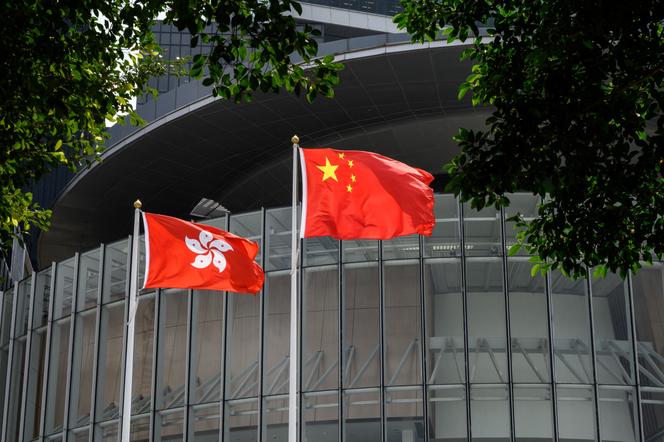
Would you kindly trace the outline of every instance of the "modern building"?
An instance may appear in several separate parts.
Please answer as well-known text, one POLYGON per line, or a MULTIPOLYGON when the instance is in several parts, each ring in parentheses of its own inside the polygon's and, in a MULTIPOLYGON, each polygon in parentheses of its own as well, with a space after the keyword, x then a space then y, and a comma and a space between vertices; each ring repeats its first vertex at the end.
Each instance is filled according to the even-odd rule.
MULTIPOLYGON (((252 104, 237 105, 216 99, 198 82, 166 77, 155 79, 161 98, 140 103, 139 112, 150 122, 142 128, 115 127, 103 161, 69 179, 53 201, 53 228, 40 237, 33 256, 36 271, 0 294, 0 411, 3 441, 119 441, 123 389, 133 201, 140 196, 146 210, 187 218, 202 197, 217 201, 232 212, 205 221, 259 242, 259 261, 266 271, 265 288, 258 296, 187 290, 147 290, 140 293, 132 374, 132 441, 282 442, 287 440, 289 347, 291 136, 298 133, 305 147, 325 146, 376 151, 435 173, 458 149, 450 138, 460 126, 480 127, 488 112, 457 100, 457 88, 470 69, 458 59, 464 45, 439 42, 415 46, 390 23, 397 1, 322 0, 304 4, 303 19, 322 29, 320 53, 333 53, 347 65, 334 100, 320 99, 313 104, 289 95, 258 95, 252 104)), ((664 266, 658 263, 622 280, 616 275, 572 282, 557 272, 532 276, 528 255, 507 256, 506 251, 514 241, 513 212, 533 216, 538 201, 530 194, 512 194, 510 209, 476 211, 447 194, 436 194, 436 229, 431 237, 410 236, 388 241, 337 241, 330 238, 306 239, 301 244, 299 285, 301 350, 299 387, 300 439, 309 442, 351 442, 566 441, 664 441, 664 266)), ((162 44, 175 56, 189 52, 188 37, 161 24, 157 29, 162 44)), ((444 176, 437 176, 436 190, 441 192, 444 176)))

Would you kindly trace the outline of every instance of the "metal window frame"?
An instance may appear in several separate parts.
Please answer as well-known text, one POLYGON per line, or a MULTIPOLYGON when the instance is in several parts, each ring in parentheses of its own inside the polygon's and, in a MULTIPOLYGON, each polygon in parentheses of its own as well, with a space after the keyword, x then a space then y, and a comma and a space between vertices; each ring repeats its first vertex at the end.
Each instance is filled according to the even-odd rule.
POLYGON ((559 442, 558 417, 556 381, 556 375, 554 343, 554 327, 553 314, 551 278, 551 272, 549 271, 545 276, 545 288, 547 319, 547 326, 549 345, 548 344, 550 378, 548 384, 551 392, 552 412, 552 435, 555 442, 559 442))
POLYGON ((424 285, 424 243, 422 235, 418 235, 419 253, 419 283, 420 315, 420 364, 421 374, 420 372, 422 391, 422 411, 424 431, 424 441, 429 442, 428 395, 427 380, 428 378, 427 351, 426 308, 426 303, 424 285))
POLYGON ((102 243, 99 248, 100 252, 99 259, 99 279, 95 317, 94 344, 92 367, 91 392, 91 407, 89 417, 89 436, 88 441, 93 442, 95 437, 96 423, 96 409, 98 381, 100 339, 101 327, 101 315, 103 299, 102 300, 105 272, 106 272, 105 265, 106 245, 102 243))
POLYGON ((189 289, 187 292, 187 303, 186 324, 185 322, 186 331, 185 356, 186 360, 185 364, 184 383, 184 394, 183 403, 184 411, 182 429, 182 436, 184 441, 189 440, 189 428, 190 424, 189 420, 189 406, 190 402, 191 386, 192 343, 193 329, 193 290, 189 289))
POLYGON ((28 321, 26 333, 26 343, 24 367, 22 391, 22 398, 19 411, 19 441, 24 440, 25 423, 27 403, 28 378, 32 348, 34 310, 36 294, 36 272, 33 271, 31 278, 30 301, 28 308, 28 321))
POLYGON ((41 399, 40 418, 40 427, 39 436, 40 440, 43 440, 45 432, 46 407, 48 398, 48 379, 50 368, 50 361, 51 345, 55 299, 55 286, 57 274, 57 266, 55 262, 52 262, 51 267, 51 280, 49 297, 48 316, 46 326, 45 359, 42 386, 43 384, 43 391, 41 399))
POLYGON ((593 406, 595 433, 596 440, 601 441, 601 433, 599 415, 599 395, 598 388, 597 365, 595 343, 595 326, 593 302, 593 287, 591 273, 589 268, 586 268, 587 274, 586 285, 590 331, 590 347, 591 353, 592 375, 593 406))
MULTIPOLYGON (((131 420, 131 416, 127 417, 123 415, 124 405, 124 394, 123 394, 125 383, 125 373, 127 369, 126 365, 128 338, 128 333, 127 333, 130 303, 129 302, 131 275, 130 269, 131 269, 133 257, 131 252, 134 240, 133 235, 129 234, 128 237, 128 248, 126 266, 127 264, 127 270, 125 284, 125 296, 123 300, 124 306, 124 311, 122 327, 123 327, 123 340, 121 362, 121 370, 119 395, 118 408, 118 429, 117 436, 119 441, 121 434, 120 430, 123 419, 128 418, 131 420)), ((132 368, 132 377, 133 375, 133 366, 132 368)))
MULTIPOLYGON (((159 382, 158 376, 160 373, 158 369, 158 363, 160 340, 159 331, 161 328, 162 315, 161 314, 161 299, 164 289, 157 289, 154 293, 154 313, 152 351, 151 384, 151 392, 149 416, 149 441, 155 441, 160 440, 160 434, 156 432, 156 417, 160 410, 157 409, 157 389, 159 382)), ((139 298, 136 309, 137 313, 140 302, 139 298)), ((133 369, 132 374, 133 377, 133 369)))
POLYGON ((76 331, 76 316, 78 304, 78 295, 80 254, 75 252, 74 259, 74 268, 72 286, 72 296, 70 318, 70 329, 68 345, 66 380, 63 421, 62 430, 62 442, 67 442, 68 435, 70 427, 69 422, 70 406, 72 382, 73 352, 74 339, 76 331))
POLYGON ((380 366, 379 375, 379 401, 381 433, 381 441, 386 442, 387 438, 386 431, 387 433, 386 410, 385 376, 386 360, 384 328, 385 312, 384 268, 383 245, 383 240, 378 240, 378 253, 379 307, 379 362, 380 366))
POLYGON ((639 441, 645 441, 642 406, 640 372, 639 367, 638 344, 638 338, 636 326, 635 309, 633 285, 633 272, 629 270, 625 281, 627 285, 629 311, 630 332, 632 336, 632 353, 634 372, 633 371, 634 381, 634 408, 637 414, 636 418, 637 426, 635 435, 639 441))
MULTIPOLYGON (((265 294, 266 296, 265 284, 268 278, 268 272, 265 270, 265 282, 258 296, 260 296, 259 305, 259 338, 258 361, 258 367, 257 402, 257 442, 263 442, 264 409, 263 387, 264 381, 264 375, 265 327, 265 294)), ((265 207, 261 207, 261 235, 262 243, 261 264, 263 269, 267 269, 267 265, 268 241, 266 229, 267 219, 267 211, 265 207)))
POLYGON ((8 407, 10 399, 12 369, 13 361, 15 326, 17 307, 18 282, 15 282, 13 287, 12 310, 9 334, 9 341, 7 365, 7 376, 5 380, 5 385, 3 413, 1 435, 1 440, 5 441, 9 438, 7 434, 8 426, 9 412, 8 407))
MULTIPOLYGON (((221 387, 219 405, 219 427, 218 442, 224 442, 224 430, 226 422, 225 415, 226 392, 227 382, 226 376, 227 370, 226 362, 227 360, 227 343, 228 333, 227 329, 228 325, 228 308, 229 299, 228 292, 224 292, 223 308, 222 317, 223 319, 221 331, 222 335, 221 340, 220 376, 221 387)), ((231 214, 227 214, 225 222, 225 230, 230 231, 231 214)))
POLYGON ((466 278, 466 254, 465 239, 464 208, 460 198, 455 198, 457 205, 457 211, 459 236, 461 253, 460 254, 461 283, 462 305, 464 348, 464 384, 466 412, 466 439, 472 441, 472 425, 471 402, 470 375, 470 370, 469 363, 470 359, 469 350, 469 332, 468 309, 468 298, 466 278))

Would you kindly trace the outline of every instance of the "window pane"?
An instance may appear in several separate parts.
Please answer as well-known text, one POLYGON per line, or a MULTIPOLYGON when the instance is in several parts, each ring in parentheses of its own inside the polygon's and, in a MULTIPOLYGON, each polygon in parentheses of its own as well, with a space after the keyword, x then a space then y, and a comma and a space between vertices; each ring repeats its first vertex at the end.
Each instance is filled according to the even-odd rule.
POLYGON ((633 364, 629 306, 627 294, 627 284, 617 274, 607 274, 606 278, 592 278, 592 287, 594 331, 597 368, 597 382, 603 384, 633 384, 633 364))
POLYGON ((510 417, 508 387, 505 385, 473 385, 471 388, 471 414, 472 436, 473 440, 480 440, 487 438, 496 442, 510 440, 510 417))
POLYGON ((230 217, 230 231, 235 234, 243 237, 257 243, 259 246, 258 253, 255 260, 260 263, 262 258, 262 235, 261 231, 262 227, 262 211, 239 215, 234 215, 230 217))
POLYGON ((127 275, 128 247, 129 247, 128 240, 123 240, 106 246, 104 252, 104 277, 102 298, 104 303, 123 298, 125 295, 127 275))
POLYGON ((411 235, 399 237, 393 239, 382 241, 383 249, 383 259, 386 260, 400 259, 417 258, 419 257, 419 235, 411 235))
POLYGON ((343 385, 348 388, 368 386, 375 386, 380 384, 379 323, 379 277, 378 266, 374 263, 367 264, 345 265, 343 271, 343 294, 344 298, 343 339, 344 362, 343 369, 343 385))
POLYGON ((88 442, 89 438, 89 429, 87 428, 81 428, 70 432, 71 436, 67 439, 70 441, 77 442, 88 442))
POLYGON ((35 331, 32 335, 32 340, 28 371, 28 382, 26 398, 26 410, 24 440, 31 440, 39 436, 40 429, 41 409, 43 390, 43 378, 44 372, 46 340, 46 329, 45 327, 35 331))
POLYGON ((195 442, 219 441, 220 421, 220 405, 217 403, 213 403, 215 404, 195 406, 191 408, 191 418, 190 427, 191 435, 188 440, 195 442))
POLYGON ((182 441, 184 440, 183 435, 183 409, 164 411, 156 413, 155 431, 156 433, 155 442, 163 442, 170 441, 168 442, 182 441))
POLYGON ((389 440, 408 441, 424 441, 424 423, 422 401, 422 390, 420 386, 414 387, 386 387, 385 394, 386 434, 389 440))
POLYGON ((651 267, 641 269, 633 278, 633 295, 637 340, 637 350, 639 366, 640 381, 642 385, 664 387, 664 273, 664 265, 657 263, 651 267))
POLYGON ((110 421, 97 425, 95 432, 95 442, 118 442, 118 421, 110 421))
POLYGON ((260 303, 261 295, 247 295, 232 293, 228 293, 228 311, 226 364, 227 386, 226 396, 231 399, 257 395, 258 377, 259 336, 260 324, 260 303))
POLYGON ((15 332, 15 336, 21 336, 26 334, 28 326, 29 311, 31 291, 31 286, 32 278, 30 277, 18 283, 18 294, 17 301, 18 303, 16 313, 15 332))
POLYGON ((134 356, 132 370, 132 414, 140 414, 149 412, 152 398, 151 397, 154 333, 155 305, 154 294, 150 294, 139 297, 138 307, 136 311, 135 324, 134 356))
POLYGON ((280 272, 280 274, 267 274, 266 280, 264 338, 264 374, 263 395, 269 395, 287 393, 289 382, 290 314, 290 274, 280 272))
POLYGON ((9 291, 4 293, 3 297, 2 322, 1 324, 2 328, 0 334, 0 347, 4 347, 9 343, 10 339, 11 323, 13 303, 13 291, 9 291))
POLYGON ((641 392, 644 437, 646 441, 661 441, 664 434, 664 389, 660 388, 656 389, 648 387, 644 387, 641 392))
POLYGON ((20 411, 22 402, 24 365, 25 355, 25 349, 26 343, 25 338, 14 341, 14 344, 11 368, 10 390, 7 414, 7 430, 8 440, 19 440, 19 422, 21 415, 20 411))
POLYGON ((459 441, 467 439, 467 424, 465 386, 429 386, 429 407, 430 441, 437 442, 450 441, 452 440, 459 441))
POLYGON ((424 243, 423 255, 427 257, 443 257, 460 256, 458 206, 456 198, 452 195, 442 195, 436 194, 434 207, 436 222, 434 229, 430 237, 423 237, 423 245, 424 243))
POLYGON ((93 371, 93 363, 95 343, 96 315, 96 310, 88 310, 76 316, 76 325, 74 343, 74 351, 71 382, 69 424, 72 429, 89 423, 91 407, 91 398, 93 371))
MULTIPOLYGON (((516 241, 516 235, 518 232, 515 221, 507 221, 518 213, 520 213, 526 222, 534 219, 537 215, 537 207, 540 200, 539 196, 525 193, 516 193, 507 195, 510 200, 510 204, 505 210, 505 244, 507 251, 516 241)), ((528 255, 524 247, 519 250, 518 255, 528 255)))
POLYGON ((330 237, 316 237, 312 238, 306 238, 303 240, 304 258, 304 266, 313 266, 331 264, 337 263, 339 259, 339 241, 330 237))
POLYGON ((77 305, 77 310, 81 310, 96 305, 98 296, 99 278, 99 262, 100 250, 97 249, 81 255, 79 260, 77 305))
POLYGON ((65 389, 68 365, 68 348, 70 332, 70 319, 66 318, 53 324, 52 329, 48 383, 46 409, 46 434, 52 434, 62 430, 64 414, 65 389))
POLYGON ((148 416, 132 417, 131 421, 130 430, 130 441, 143 442, 149 440, 149 435, 150 419, 149 414, 148 416))
POLYGON ((428 383, 435 384, 457 383, 464 382, 465 378, 463 315, 463 301, 461 287, 461 270, 460 261, 456 259, 447 260, 433 260, 425 262, 424 290, 425 290, 427 338, 428 383))
POLYGON ((104 305, 101 312, 100 336, 98 362, 96 406, 96 421, 105 421, 111 419, 116 419, 119 415, 119 411, 121 380, 123 374, 122 359, 124 328, 124 317, 125 303, 121 301, 112 304, 104 305))
POLYGON ((267 252, 268 257, 266 265, 268 271, 290 268, 291 264, 291 217, 292 215, 290 206, 285 208, 275 209, 268 210, 266 214, 266 230, 267 252))
POLYGON ((74 257, 67 260, 59 263, 58 263, 56 267, 55 298, 53 318, 57 319, 69 314, 71 312, 72 304, 74 269, 74 257))
POLYGON ((507 382, 508 376, 506 354, 505 298, 503 288, 503 271, 501 259, 478 258, 466 260, 466 274, 468 313, 470 382, 507 382))
POLYGON ((342 259, 344 263, 353 262, 378 261, 378 248, 379 242, 374 240, 348 240, 342 242, 342 259))
POLYGON ((409 385, 421 383, 421 331, 420 320, 421 316, 419 279, 419 261, 414 261, 385 263, 384 268, 385 321, 384 328, 385 362, 385 379, 386 385, 409 385))
POLYGON ((160 295, 160 307, 157 369, 156 408, 161 410, 184 405, 185 374, 187 343, 188 290, 163 290, 160 295))
POLYGON ((635 396, 634 388, 628 387, 599 387, 599 399, 600 433, 603 441, 619 441, 630 442, 638 440, 637 433, 638 426, 636 405, 634 400, 635 396))
MULTIPOLYGON (((193 296, 192 343, 191 368, 191 403, 201 403, 215 401, 219 401, 221 397, 221 356, 223 329, 224 302, 225 296, 224 292, 208 291, 194 291, 193 296)), ((217 407, 217 416, 219 413, 219 407, 217 407)))
POLYGON ((533 277, 529 274, 533 265, 524 259, 509 259, 508 264, 509 300, 512 352, 513 382, 549 382, 550 376, 549 355, 548 322, 547 302, 544 279, 539 273, 533 277))
POLYGON ((47 269, 38 273, 36 277, 36 283, 35 300, 33 320, 33 328, 37 328, 47 324, 51 283, 51 268, 47 269))
POLYGON ((528 442, 535 440, 542 441, 549 440, 553 440, 553 423, 551 393, 550 386, 514 386, 514 395, 515 399, 514 408, 514 416, 516 441, 528 442))
POLYGON ((304 269, 302 347, 303 345, 302 386, 303 391, 332 389, 338 387, 338 368, 339 312, 338 307, 339 291, 339 272, 337 266, 328 266, 304 269))
POLYGON ((470 203, 464 203, 463 209, 464 219, 464 234, 466 253, 467 256, 497 256, 502 255, 502 251, 500 221, 500 212, 493 207, 488 207, 478 211, 470 208, 470 203))
POLYGON ((380 402, 379 389, 372 389, 350 390, 344 391, 343 403, 344 413, 344 442, 379 442, 381 437, 380 402))
POLYGON ((567 442, 589 440, 596 440, 595 427, 595 409, 593 388, 589 386, 557 386, 558 420, 558 424, 559 440, 567 442))
POLYGON ((305 393, 302 402, 303 438, 304 442, 338 442, 338 434, 339 430, 338 419, 338 401, 339 397, 337 391, 305 393))
POLYGON ((223 442, 237 442, 256 441, 258 432, 258 400, 254 398, 248 398, 229 401, 226 402, 225 413, 225 424, 223 442))
POLYGON ((264 398, 263 423, 263 441, 267 442, 274 441, 288 441, 288 409, 289 404, 287 395, 280 395, 278 396, 268 397, 264 398))

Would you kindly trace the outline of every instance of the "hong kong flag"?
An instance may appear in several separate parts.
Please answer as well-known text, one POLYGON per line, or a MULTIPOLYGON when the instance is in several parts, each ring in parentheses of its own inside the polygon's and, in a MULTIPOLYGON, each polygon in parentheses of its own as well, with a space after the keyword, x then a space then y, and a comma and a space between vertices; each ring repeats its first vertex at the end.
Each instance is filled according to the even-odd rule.
POLYGON ((164 215, 143 213, 146 243, 146 263, 145 288, 186 288, 229 291, 243 293, 255 293, 261 290, 264 279, 264 271, 254 260, 258 252, 258 244, 211 226, 195 224, 164 215))
POLYGON ((433 210, 434 204, 433 190, 428 186, 434 178, 430 173, 378 154, 361 151, 345 151, 326 148, 314 149, 300 149, 303 181, 303 202, 301 237, 331 236, 338 239, 385 239, 412 234, 431 235, 435 222, 433 210))

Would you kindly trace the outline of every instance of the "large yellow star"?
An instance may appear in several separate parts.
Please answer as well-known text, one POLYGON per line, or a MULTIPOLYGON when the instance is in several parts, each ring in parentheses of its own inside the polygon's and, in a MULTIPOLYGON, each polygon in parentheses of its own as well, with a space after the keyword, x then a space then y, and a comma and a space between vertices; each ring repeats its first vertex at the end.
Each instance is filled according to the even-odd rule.
POLYGON ((326 163, 325 166, 315 166, 323 172, 323 174, 322 181, 326 181, 328 178, 332 178, 334 181, 338 182, 338 180, 335 173, 336 169, 340 166, 336 165, 332 165, 327 157, 325 159, 326 163))

